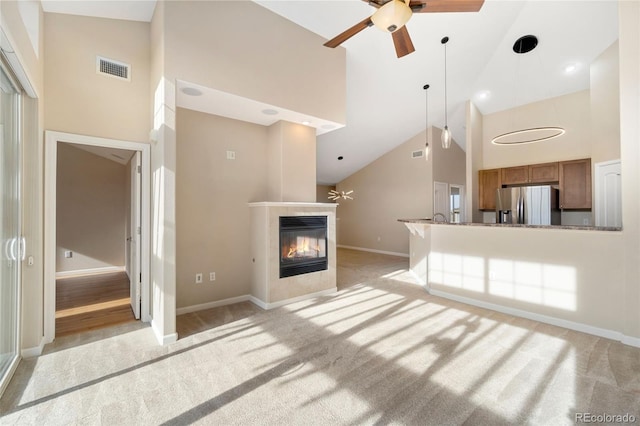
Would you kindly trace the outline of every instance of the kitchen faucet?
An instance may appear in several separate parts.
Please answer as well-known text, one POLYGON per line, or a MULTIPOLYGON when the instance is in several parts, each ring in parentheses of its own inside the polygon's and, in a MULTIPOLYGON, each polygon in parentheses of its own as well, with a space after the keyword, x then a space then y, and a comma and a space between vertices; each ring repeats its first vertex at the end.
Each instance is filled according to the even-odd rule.
POLYGON ((436 222, 448 222, 448 221, 446 217, 443 213, 435 213, 433 216, 433 221, 436 222), (439 217, 441 217, 441 220, 437 220, 435 219, 439 217))

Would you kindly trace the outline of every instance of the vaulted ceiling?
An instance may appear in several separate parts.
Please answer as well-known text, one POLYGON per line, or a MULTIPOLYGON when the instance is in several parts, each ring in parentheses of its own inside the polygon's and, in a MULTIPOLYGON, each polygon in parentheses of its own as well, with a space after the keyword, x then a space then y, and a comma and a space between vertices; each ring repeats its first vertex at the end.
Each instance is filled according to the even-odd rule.
MULTIPOLYGON (((414 14, 407 24, 416 51, 398 60, 390 36, 374 27, 366 29, 341 45, 347 50, 347 122, 345 127, 318 136, 317 177, 319 183, 337 183, 426 128, 425 84, 430 84, 428 96, 428 125, 444 126, 444 48, 440 41, 445 35, 450 38, 447 48, 448 119, 455 141, 465 148, 465 103, 471 99, 484 115, 543 99, 589 88, 589 64, 618 38, 618 9, 616 0, 526 1, 487 0, 479 13, 448 13, 414 14), (536 50, 524 55, 516 55, 512 49, 514 41, 527 33, 537 36, 540 42, 536 50)), ((329 39, 372 14, 376 9, 359 0, 275 1, 255 0, 261 5, 309 30, 329 39)), ((45 0, 42 5, 46 11, 149 21, 153 12, 154 1, 63 1, 45 0)))

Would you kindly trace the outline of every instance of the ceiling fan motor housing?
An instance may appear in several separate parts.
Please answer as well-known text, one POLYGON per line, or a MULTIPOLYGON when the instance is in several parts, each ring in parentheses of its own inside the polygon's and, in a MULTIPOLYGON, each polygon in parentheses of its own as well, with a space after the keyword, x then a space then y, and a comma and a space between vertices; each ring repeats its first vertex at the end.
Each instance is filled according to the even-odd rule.
POLYGON ((387 32, 393 33, 406 24, 411 17, 413 12, 407 4, 399 0, 391 0, 378 9, 371 17, 371 21, 379 28, 387 32))

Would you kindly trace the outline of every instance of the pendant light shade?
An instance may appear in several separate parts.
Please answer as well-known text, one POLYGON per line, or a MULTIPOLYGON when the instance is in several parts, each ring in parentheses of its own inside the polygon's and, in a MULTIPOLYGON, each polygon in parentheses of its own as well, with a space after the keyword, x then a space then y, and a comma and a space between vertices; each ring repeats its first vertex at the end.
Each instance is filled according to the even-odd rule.
POLYGON ((441 134, 441 138, 442 146, 445 149, 449 149, 451 145, 452 138, 450 130, 449 130, 447 125, 446 124, 441 134))
POLYGON ((441 39, 441 42, 444 46, 444 73, 445 111, 445 125, 443 131, 441 135, 441 140, 443 149, 449 149, 451 145, 452 138, 451 133, 448 127, 447 101, 447 63, 446 44, 449 40, 448 36, 441 39))

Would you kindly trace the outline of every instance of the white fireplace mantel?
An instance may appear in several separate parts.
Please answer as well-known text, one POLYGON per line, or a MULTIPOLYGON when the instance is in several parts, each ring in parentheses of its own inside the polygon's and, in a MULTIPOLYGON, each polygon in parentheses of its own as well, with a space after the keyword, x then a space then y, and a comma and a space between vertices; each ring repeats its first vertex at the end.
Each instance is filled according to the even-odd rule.
POLYGON ((252 237, 251 252, 252 271, 251 294, 254 302, 265 309, 273 308, 304 299, 337 292, 336 254, 336 203, 278 202, 256 202, 249 204, 251 215, 251 233, 252 237), (279 219, 283 216, 327 216, 327 254, 328 266, 326 270, 288 277, 280 278, 280 239, 279 219))

